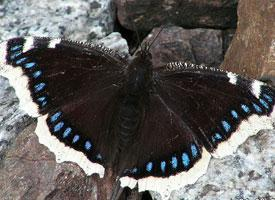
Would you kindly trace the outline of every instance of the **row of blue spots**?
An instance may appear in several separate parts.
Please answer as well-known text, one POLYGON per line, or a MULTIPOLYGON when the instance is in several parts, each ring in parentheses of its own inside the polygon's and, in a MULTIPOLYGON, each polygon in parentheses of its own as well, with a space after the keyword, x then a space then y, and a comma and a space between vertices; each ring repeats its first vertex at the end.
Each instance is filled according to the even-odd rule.
POLYGON ((42 107, 46 105, 47 103, 46 97, 42 96, 43 97, 40 97, 37 99, 41 104, 42 107))
POLYGON ((242 108, 244 112, 248 113, 250 110, 248 106, 244 104, 242 104, 241 107, 242 108))
POLYGON ((226 121, 223 120, 222 123, 222 125, 224 129, 227 133, 229 132, 231 128, 230 124, 226 121))
POLYGON ((263 95, 265 98, 266 99, 271 103, 273 101, 272 97, 266 94, 263 94, 263 95))
POLYGON ((34 86, 35 90, 35 92, 38 92, 44 89, 46 85, 46 84, 42 82, 40 83, 39 83, 34 86))
MULTIPOLYGON (((55 113, 50 117, 51 124, 59 120, 62 114, 63 113, 59 111, 55 113)), ((55 125, 53 131, 55 132, 59 132, 64 126, 65 125, 63 121, 61 121, 56 124, 55 125)), ((72 130, 73 131, 71 127, 67 127, 64 131, 63 134, 63 138, 65 138, 72 134, 72 130)), ((87 151, 91 150, 92 146, 92 143, 88 140, 87 140, 84 145, 84 147, 87 151)), ((78 142, 80 140, 80 136, 76 134, 77 135, 74 135, 72 142, 73 144, 78 142)))

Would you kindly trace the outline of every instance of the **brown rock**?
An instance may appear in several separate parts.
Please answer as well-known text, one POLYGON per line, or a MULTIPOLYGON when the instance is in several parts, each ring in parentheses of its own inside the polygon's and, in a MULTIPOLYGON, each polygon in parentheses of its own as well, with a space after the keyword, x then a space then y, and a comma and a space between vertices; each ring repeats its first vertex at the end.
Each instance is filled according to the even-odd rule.
POLYGON ((165 24, 172 24, 185 27, 196 28, 201 27, 222 28, 235 27, 237 19, 236 10, 238 0, 167 0, 150 0, 152 1, 144 0, 116 0, 118 18, 121 25, 130 30, 150 30, 155 27, 165 24))
POLYGON ((153 62, 155 66, 160 66, 165 64, 169 62, 178 61, 188 61, 197 64, 205 64, 211 66, 218 66, 222 62, 223 58, 223 49, 222 32, 221 30, 205 29, 184 29, 180 27, 172 26, 163 29, 157 28, 153 29, 153 30, 145 40, 151 44, 153 39, 155 39, 150 49, 153 58, 153 62))
POLYGON ((72 163, 68 163, 56 164, 54 154, 50 152, 45 146, 39 144, 38 139, 34 133, 35 124, 33 124, 26 128, 16 139, 14 143, 7 152, 4 160, 1 164, 0 173, 0 199, 48 199, 46 200, 55 199, 85 199, 89 200, 102 199, 106 199, 106 196, 101 196, 110 194, 108 190, 110 190, 108 178, 100 179, 96 176, 87 177, 80 167, 72 163))
POLYGON ((222 64, 222 68, 224 69, 255 78, 270 78, 275 77, 275 7, 275 1, 240 0, 238 8, 238 18, 239 18, 237 31, 229 49, 228 50, 225 57, 224 63, 222 64))

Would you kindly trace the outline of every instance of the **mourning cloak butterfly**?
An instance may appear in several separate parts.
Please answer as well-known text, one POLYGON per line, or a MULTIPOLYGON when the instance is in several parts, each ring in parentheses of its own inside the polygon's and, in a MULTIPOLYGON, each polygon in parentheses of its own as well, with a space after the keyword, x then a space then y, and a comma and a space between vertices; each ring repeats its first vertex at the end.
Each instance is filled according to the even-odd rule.
POLYGON ((77 163, 88 176, 95 173, 103 177, 105 169, 111 169, 120 179, 121 186, 133 188, 138 184, 139 191, 151 190, 159 192, 165 199, 169 197, 171 191, 195 182, 199 177, 205 173, 211 156, 220 158, 233 153, 239 145, 262 129, 273 128, 271 118, 275 116, 273 111, 275 90, 260 81, 245 78, 230 72, 225 72, 217 69, 180 62, 169 63, 164 66, 152 66, 151 55, 146 47, 139 51, 133 59, 127 59, 121 56, 116 52, 99 45, 85 44, 60 39, 30 38, 14 38, 2 43, 0 47, 0 75, 7 77, 14 88, 20 101, 20 106, 30 115, 38 118, 36 130, 40 143, 46 145, 51 151, 55 153, 57 162, 70 161, 77 163))

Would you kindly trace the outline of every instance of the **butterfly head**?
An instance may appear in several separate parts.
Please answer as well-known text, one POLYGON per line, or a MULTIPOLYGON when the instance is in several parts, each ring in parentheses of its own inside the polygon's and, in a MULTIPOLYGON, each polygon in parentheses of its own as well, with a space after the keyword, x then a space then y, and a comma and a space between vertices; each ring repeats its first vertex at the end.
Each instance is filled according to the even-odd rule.
POLYGON ((146 46, 144 50, 143 47, 141 50, 137 52, 129 65, 128 72, 128 81, 127 87, 128 93, 130 93, 134 95, 140 95, 147 91, 148 91, 149 88, 151 84, 152 74, 152 56, 147 47, 146 46))

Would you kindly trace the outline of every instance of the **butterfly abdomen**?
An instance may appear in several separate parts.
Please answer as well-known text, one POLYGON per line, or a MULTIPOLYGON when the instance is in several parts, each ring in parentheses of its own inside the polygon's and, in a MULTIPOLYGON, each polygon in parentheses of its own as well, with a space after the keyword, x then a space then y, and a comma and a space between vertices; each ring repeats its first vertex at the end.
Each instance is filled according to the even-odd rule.
POLYGON ((124 99, 123 103, 120 104, 117 114, 116 131, 116 133, 119 139, 119 147, 122 151, 123 150, 132 143, 133 140, 137 134, 138 128, 140 124, 141 118, 142 118, 143 108, 138 100, 132 100, 134 99, 130 96, 125 96, 124 99))

